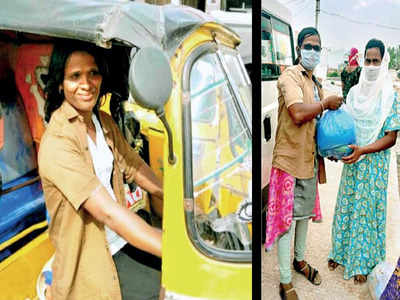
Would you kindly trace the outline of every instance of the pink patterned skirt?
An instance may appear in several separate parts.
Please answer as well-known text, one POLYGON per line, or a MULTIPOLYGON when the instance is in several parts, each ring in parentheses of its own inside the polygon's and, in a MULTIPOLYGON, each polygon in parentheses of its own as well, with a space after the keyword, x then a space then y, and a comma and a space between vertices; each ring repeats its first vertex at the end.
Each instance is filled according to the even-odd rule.
MULTIPOLYGON (((293 219, 294 196, 295 182, 295 178, 291 175, 279 169, 272 167, 269 186, 269 192, 267 209, 266 230, 266 236, 265 249, 270 250, 277 239, 279 237, 288 231, 293 219)), ((321 221, 322 217, 318 191, 318 182, 317 184, 315 204, 313 213, 316 217, 312 217, 312 221, 321 221)))

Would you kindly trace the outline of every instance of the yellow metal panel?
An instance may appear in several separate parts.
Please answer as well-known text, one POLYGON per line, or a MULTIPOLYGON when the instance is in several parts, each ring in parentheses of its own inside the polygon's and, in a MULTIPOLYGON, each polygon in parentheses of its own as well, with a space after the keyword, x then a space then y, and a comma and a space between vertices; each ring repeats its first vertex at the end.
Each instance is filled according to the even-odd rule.
POLYGON ((36 299, 36 282, 44 265, 50 258, 54 251, 54 249, 50 242, 47 230, 10 257, 0 263, 0 299, 15 300, 36 299))
POLYGON ((133 111, 140 122, 141 133, 146 137, 149 143, 149 155, 150 165, 153 170, 158 178, 162 180, 163 176, 163 156, 164 132, 164 128, 160 120, 156 115, 154 111, 148 110, 143 108, 136 104, 132 103, 124 102, 124 111, 133 111))
POLYGON ((100 99, 100 109, 105 112, 111 115, 110 110, 110 106, 111 94, 108 94, 104 96, 100 99))

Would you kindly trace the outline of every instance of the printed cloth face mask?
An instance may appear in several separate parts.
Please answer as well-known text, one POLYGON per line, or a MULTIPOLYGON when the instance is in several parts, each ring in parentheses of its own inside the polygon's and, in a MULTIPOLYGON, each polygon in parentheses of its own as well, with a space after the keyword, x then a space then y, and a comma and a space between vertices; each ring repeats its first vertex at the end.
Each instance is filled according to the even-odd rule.
POLYGON ((304 68, 305 68, 308 70, 313 70, 320 62, 320 52, 318 52, 314 50, 309 50, 301 49, 301 62, 304 68))

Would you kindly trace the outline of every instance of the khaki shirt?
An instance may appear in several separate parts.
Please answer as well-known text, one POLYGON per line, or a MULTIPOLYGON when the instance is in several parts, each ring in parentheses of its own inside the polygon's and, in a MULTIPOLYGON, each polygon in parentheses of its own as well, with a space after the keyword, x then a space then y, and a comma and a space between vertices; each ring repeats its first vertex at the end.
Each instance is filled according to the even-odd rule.
MULTIPOLYGON (((314 92, 314 83, 312 78, 308 77, 305 69, 299 64, 291 67, 286 68, 279 78, 277 83, 279 96, 278 122, 272 163, 273 167, 280 169, 299 179, 308 179, 314 177, 314 165, 316 153, 316 143, 315 139, 316 133, 316 120, 314 119, 299 126, 294 123, 289 114, 288 107, 296 103, 310 104, 315 103, 314 92)), ((319 179, 320 183, 326 182, 325 170, 324 166, 323 159, 319 157, 319 179)), ((320 99, 323 99, 323 93, 320 85, 317 83, 318 92, 320 99)))
MULTIPOLYGON (((52 268, 53 273, 52 292, 53 299, 61 300, 66 299, 121 299, 121 295, 117 271, 107 245, 104 225, 95 219, 85 210, 81 206, 96 189, 103 188, 95 173, 93 164, 87 141, 87 130, 82 116, 65 100, 61 107, 54 112, 47 129, 42 137, 38 159, 46 205, 51 217, 49 232, 50 239, 55 248, 55 256, 52 268)), ((112 184, 115 195, 119 204, 126 206, 123 185, 122 172, 129 183, 134 180, 136 172, 144 163, 137 153, 130 147, 109 115, 100 111, 99 116, 106 141, 113 153, 114 159, 112 178, 112 184)))

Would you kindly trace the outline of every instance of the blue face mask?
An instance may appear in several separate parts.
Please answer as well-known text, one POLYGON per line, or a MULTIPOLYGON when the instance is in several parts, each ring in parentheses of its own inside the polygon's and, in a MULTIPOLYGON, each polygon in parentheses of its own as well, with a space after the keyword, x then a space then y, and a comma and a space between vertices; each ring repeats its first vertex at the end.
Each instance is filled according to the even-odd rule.
POLYGON ((320 52, 318 52, 314 50, 309 50, 301 49, 301 63, 305 69, 309 70, 313 70, 320 62, 320 52))

